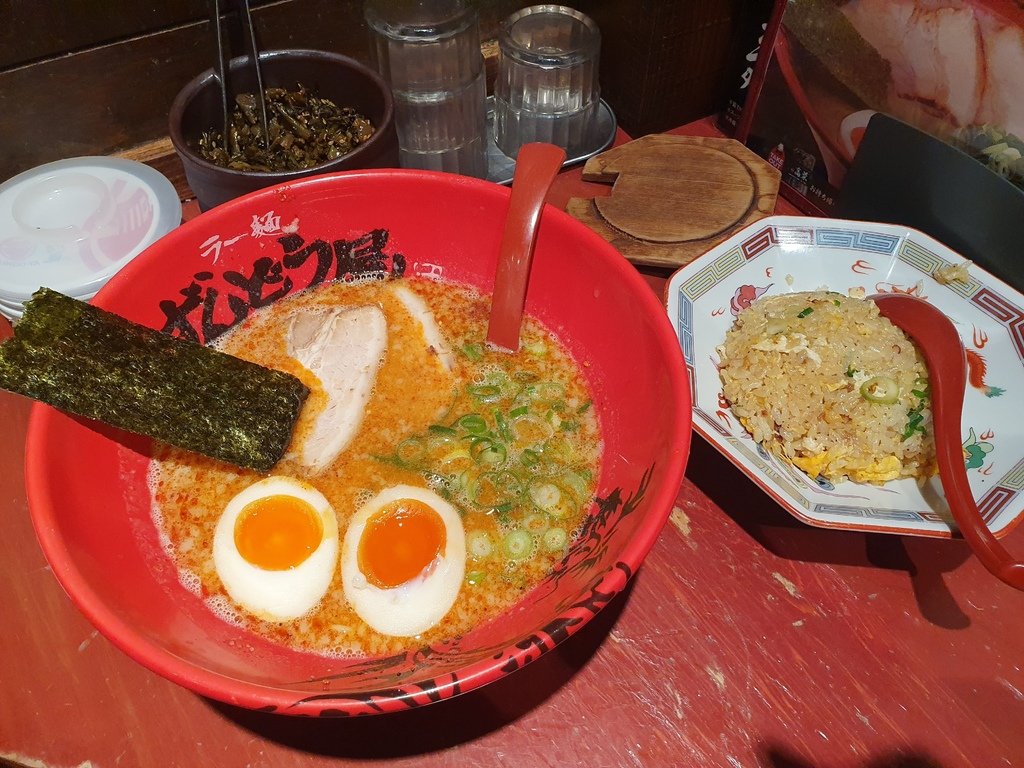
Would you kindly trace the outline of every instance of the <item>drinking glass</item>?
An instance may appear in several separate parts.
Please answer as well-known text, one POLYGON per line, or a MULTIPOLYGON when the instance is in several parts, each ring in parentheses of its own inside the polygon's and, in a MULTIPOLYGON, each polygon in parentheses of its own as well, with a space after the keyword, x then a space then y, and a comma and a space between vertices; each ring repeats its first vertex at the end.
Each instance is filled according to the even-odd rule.
POLYGON ((514 158, 522 144, 537 141, 552 143, 565 149, 569 157, 587 151, 592 143, 600 97, 598 74, 600 33, 595 23, 583 13, 563 5, 535 5, 514 13, 502 22, 499 34, 499 58, 494 101, 494 139, 503 153, 514 158))
POLYGON ((371 56, 377 69, 392 88, 400 150, 400 162, 403 167, 447 171, 484 178, 487 174, 486 86, 476 10, 461 0, 366 0, 364 15, 371 32, 371 56))

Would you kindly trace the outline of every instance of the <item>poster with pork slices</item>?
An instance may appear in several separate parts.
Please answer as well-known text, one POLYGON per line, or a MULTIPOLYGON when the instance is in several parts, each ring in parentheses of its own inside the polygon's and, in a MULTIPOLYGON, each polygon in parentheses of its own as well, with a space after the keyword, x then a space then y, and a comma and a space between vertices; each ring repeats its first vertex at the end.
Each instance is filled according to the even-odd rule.
POLYGON ((833 211, 841 185, 869 120, 875 112, 885 112, 961 149, 1024 189, 1024 0, 787 0, 771 46, 762 44, 753 89, 756 96, 747 99, 748 146, 782 170, 784 195, 807 213, 828 215, 833 211))

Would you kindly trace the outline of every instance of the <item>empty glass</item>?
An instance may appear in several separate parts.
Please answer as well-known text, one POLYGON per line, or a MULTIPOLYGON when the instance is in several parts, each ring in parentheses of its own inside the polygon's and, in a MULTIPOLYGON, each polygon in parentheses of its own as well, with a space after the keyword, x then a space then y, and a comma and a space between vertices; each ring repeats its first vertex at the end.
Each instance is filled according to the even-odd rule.
POLYGON ((535 5, 514 13, 503 22, 500 29, 498 73, 495 85, 494 122, 495 141, 504 154, 514 158, 522 144, 537 141, 552 143, 565 149, 569 157, 588 151, 593 140, 600 95, 598 76, 600 33, 595 23, 581 12, 563 5, 535 5))
POLYGON ((486 84, 476 11, 462 0, 366 0, 364 14, 371 31, 371 53, 375 66, 392 88, 400 150, 400 162, 403 167, 447 171, 484 178, 487 174, 486 84))

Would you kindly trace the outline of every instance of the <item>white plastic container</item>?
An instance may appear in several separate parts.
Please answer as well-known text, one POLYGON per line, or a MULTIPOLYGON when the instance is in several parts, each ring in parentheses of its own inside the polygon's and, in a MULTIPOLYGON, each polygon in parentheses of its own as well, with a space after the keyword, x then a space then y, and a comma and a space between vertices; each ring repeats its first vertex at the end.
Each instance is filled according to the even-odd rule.
POLYGON ((82 157, 57 161, 23 172, 0 185, 0 312, 12 320, 20 317, 24 303, 42 286, 87 301, 118 271, 144 249, 180 224, 181 204, 173 185, 159 172, 141 163, 112 157, 82 157))

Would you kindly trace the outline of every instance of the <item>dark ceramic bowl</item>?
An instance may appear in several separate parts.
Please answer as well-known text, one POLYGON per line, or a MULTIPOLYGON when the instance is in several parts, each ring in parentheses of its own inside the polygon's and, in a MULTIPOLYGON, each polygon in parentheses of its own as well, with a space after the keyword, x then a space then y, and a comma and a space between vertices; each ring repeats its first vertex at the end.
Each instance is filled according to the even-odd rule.
MULTIPOLYGON (((218 84, 212 69, 205 71, 187 84, 178 94, 171 106, 169 124, 170 138, 182 162, 187 180, 203 210, 261 188, 309 176, 356 169, 398 167, 399 153, 392 96, 389 87, 377 73, 355 60, 338 54, 311 50, 278 50, 261 53, 260 58, 264 86, 294 89, 299 84, 342 107, 352 107, 370 119, 376 128, 374 135, 366 142, 342 157, 310 169, 273 173, 239 171, 218 166, 203 159, 197 152, 198 139, 203 132, 220 126, 222 119, 218 84)), ((244 56, 229 62, 229 104, 233 104, 235 93, 256 92, 254 71, 244 56)))

